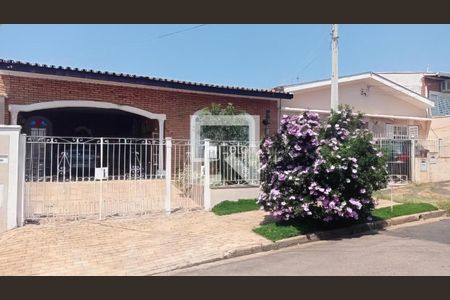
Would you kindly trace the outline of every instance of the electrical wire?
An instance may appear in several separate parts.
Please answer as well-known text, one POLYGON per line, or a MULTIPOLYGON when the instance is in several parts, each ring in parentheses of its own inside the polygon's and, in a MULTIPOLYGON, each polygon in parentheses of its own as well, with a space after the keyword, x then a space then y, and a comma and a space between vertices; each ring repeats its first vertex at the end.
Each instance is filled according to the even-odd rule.
POLYGON ((189 31, 202 27, 209 25, 210 24, 199 24, 201 25, 196 25, 191 27, 176 31, 171 32, 161 35, 157 37, 158 39, 163 38, 177 34, 182 33, 188 31, 189 31))

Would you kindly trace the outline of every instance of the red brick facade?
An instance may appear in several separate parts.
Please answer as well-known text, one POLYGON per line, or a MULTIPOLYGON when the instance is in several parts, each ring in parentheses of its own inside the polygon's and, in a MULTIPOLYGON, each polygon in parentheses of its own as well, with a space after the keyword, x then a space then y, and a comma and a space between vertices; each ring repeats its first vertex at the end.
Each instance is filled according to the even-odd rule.
MULTIPOLYGON (((103 101, 121 105, 128 105, 154 113, 166 114, 165 136, 177 139, 184 138, 189 138, 190 130, 190 115, 212 103, 218 103, 225 104, 230 103, 252 115, 259 115, 261 122, 265 117, 265 110, 270 109, 272 123, 270 127, 272 133, 277 131, 278 103, 276 99, 270 100, 220 95, 204 94, 186 91, 172 91, 135 87, 112 85, 48 79, 22 77, 6 75, 0 75, 0 95, 6 96, 5 107, 5 123, 9 125, 10 119, 8 108, 8 104, 25 104, 61 100, 80 100, 103 101)), ((260 132, 264 134, 264 127, 261 123, 260 132)))
MULTIPOLYGON (((438 80, 431 78, 424 77, 423 82, 424 80, 424 86, 426 86, 428 91, 435 91, 440 92, 441 90, 441 81, 443 80, 438 80)), ((428 95, 423 95, 426 97, 428 97, 428 95)))

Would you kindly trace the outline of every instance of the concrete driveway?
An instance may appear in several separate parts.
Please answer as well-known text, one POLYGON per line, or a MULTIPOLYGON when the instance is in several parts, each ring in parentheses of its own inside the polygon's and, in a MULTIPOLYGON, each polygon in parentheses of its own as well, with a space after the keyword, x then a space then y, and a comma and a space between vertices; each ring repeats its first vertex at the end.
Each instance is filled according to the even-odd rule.
POLYGON ((411 224, 399 226, 375 234, 339 240, 325 241, 287 248, 283 250, 262 253, 192 268, 187 270, 164 274, 167 275, 316 275, 450 275, 450 218, 437 221, 431 221, 412 226, 411 224))

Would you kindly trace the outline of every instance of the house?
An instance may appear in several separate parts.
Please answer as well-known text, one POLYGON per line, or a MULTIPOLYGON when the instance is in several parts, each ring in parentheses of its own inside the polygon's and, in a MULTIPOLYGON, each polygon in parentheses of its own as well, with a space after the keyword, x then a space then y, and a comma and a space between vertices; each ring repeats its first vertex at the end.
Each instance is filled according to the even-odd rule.
MULTIPOLYGON (((20 174, 23 209, 21 220, 39 219, 48 217, 73 219, 96 216, 101 219, 105 216, 139 214, 160 211, 168 212, 179 209, 210 208, 220 197, 219 193, 230 200, 228 189, 211 190, 207 178, 224 184, 230 181, 249 185, 252 167, 257 161, 254 143, 241 143, 237 145, 211 145, 211 149, 201 138, 205 127, 218 125, 214 123, 205 124, 194 121, 202 118, 204 109, 214 104, 231 105, 241 111, 238 125, 228 122, 227 126, 239 126, 247 128, 248 142, 258 141, 262 134, 271 134, 276 132, 278 126, 281 100, 290 100, 293 95, 281 91, 225 86, 115 73, 45 65, 0 59, 0 124, 19 125, 27 137, 20 136, 21 161, 20 174)), ((257 187, 233 189, 236 198, 250 193, 257 194, 257 187)))
POLYGON ((383 76, 418 93, 434 102, 435 104, 434 108, 432 108, 432 117, 450 116, 450 73, 440 72, 383 72, 381 73, 377 73, 383 76))
MULTIPOLYGON (((434 103, 416 90, 411 89, 397 83, 377 73, 368 72, 339 78, 339 104, 349 104, 356 111, 364 113, 369 129, 373 132, 374 136, 401 139, 427 139, 430 129, 431 119, 434 103)), ((281 108, 282 114, 289 114, 301 112, 305 110, 311 110, 323 115, 329 114, 330 109, 331 83, 330 79, 278 87, 281 91, 292 93, 294 97, 292 101, 282 101, 281 108)))
MULTIPOLYGON (((22 125, 24 133, 29 135, 48 136, 132 137, 190 139, 190 116, 213 103, 224 104, 232 103, 236 107, 250 115, 258 116, 262 122, 268 113, 274 124, 278 122, 280 101, 291 99, 292 95, 280 91, 224 86, 125 74, 121 74, 57 66, 52 66, 9 60, 0 60, 0 124, 22 125)), ((261 121, 254 130, 260 133, 264 132, 264 126, 261 121)), ((270 132, 275 132, 278 126, 270 126, 270 132)))
POLYGON ((450 139, 450 73, 442 72, 383 72, 381 75, 406 87, 413 90, 432 101, 435 105, 432 109, 432 117, 430 133, 429 137, 436 139, 450 139))

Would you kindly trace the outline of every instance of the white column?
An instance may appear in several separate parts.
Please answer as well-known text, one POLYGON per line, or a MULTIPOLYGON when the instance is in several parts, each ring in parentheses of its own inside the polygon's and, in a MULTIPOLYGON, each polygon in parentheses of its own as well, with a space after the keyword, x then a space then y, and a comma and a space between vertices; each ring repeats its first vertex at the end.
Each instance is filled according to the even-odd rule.
POLYGON ((171 210, 171 165, 172 159, 171 161, 172 153, 172 138, 168 137, 166 139, 166 161, 165 182, 165 209, 166 213, 170 214, 171 210))
POLYGON ((158 165, 159 165, 158 170, 161 175, 164 167, 163 164, 164 150, 163 146, 164 134, 164 124, 165 120, 161 119, 158 119, 159 127, 159 155, 158 160, 159 158, 158 165))
POLYGON ((10 119, 10 124, 13 125, 17 125, 18 113, 20 112, 16 111, 10 111, 11 121, 10 119))
POLYGON ((24 207, 25 196, 24 194, 25 184, 25 173, 26 151, 26 134, 20 134, 19 141, 19 150, 18 173, 18 188, 17 219, 17 223, 19 227, 23 226, 25 221, 24 214, 25 205, 24 207))
POLYGON ((204 206, 205 210, 210 210, 211 208, 211 201, 210 182, 210 160, 209 156, 210 152, 209 146, 210 144, 210 140, 206 138, 204 148, 204 206))
POLYGON ((417 141, 413 139, 412 141, 411 139, 410 157, 410 170, 411 178, 410 178, 412 182, 416 182, 416 169, 415 164, 416 160, 415 147, 417 141))
POLYGON ((1 203, 0 210, 4 215, 0 215, 0 217, 6 217, 6 229, 8 230, 17 227, 18 192, 18 181, 19 177, 18 173, 19 169, 18 167, 19 161, 19 144, 20 126, 2 126, 0 128, 0 135, 8 137, 9 144, 8 147, 2 147, 2 153, 0 153, 0 167, 2 175, 7 174, 6 176, 2 176, 3 180, 0 184, 0 191, 4 193, 0 196, 0 200, 4 203, 1 203))
MULTIPOLYGON (((99 206, 99 220, 102 220, 103 214, 102 216, 103 208, 103 176, 101 176, 100 181, 100 187, 99 206)), ((100 168, 104 169, 103 168, 103 138, 100 138, 100 168)))

